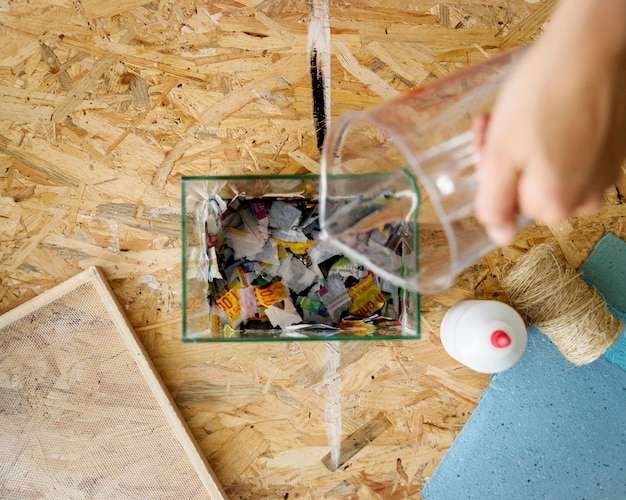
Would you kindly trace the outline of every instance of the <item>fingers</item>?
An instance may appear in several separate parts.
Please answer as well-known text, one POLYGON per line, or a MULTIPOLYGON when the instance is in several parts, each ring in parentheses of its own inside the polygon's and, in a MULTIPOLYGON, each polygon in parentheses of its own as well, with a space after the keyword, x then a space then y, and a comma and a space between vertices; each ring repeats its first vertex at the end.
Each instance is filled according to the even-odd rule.
POLYGON ((534 162, 524 168, 523 174, 520 176, 518 188, 519 212, 525 216, 544 224, 555 224, 563 221, 568 217, 574 215, 589 215, 594 213, 602 207, 605 198, 604 185, 596 176, 580 176, 570 169, 559 169, 542 162, 534 162))
POLYGON ((590 215, 600 210, 604 204, 604 194, 599 193, 595 195, 588 198, 584 203, 579 206, 577 210, 578 214, 583 215, 590 215))
POLYGON ((478 151, 482 151, 486 140, 486 133, 490 118, 490 114, 480 114, 474 118, 472 125, 473 139, 473 144, 474 148, 478 151))
POLYGON ((492 241, 499 246, 509 245, 513 240, 517 232, 518 206, 518 188, 519 174, 517 170, 506 157, 497 152, 485 151, 485 155, 481 160, 478 167, 479 183, 475 203, 476 218, 482 223, 492 241))
POLYGON ((519 229, 518 222, 521 216, 546 224, 555 224, 564 220, 575 212, 579 215, 590 215, 598 211, 604 204, 605 192, 596 185, 588 185, 583 187, 571 182, 571 178, 558 176, 545 165, 544 168, 523 166, 518 170, 506 155, 495 152, 486 152, 478 167, 479 184, 475 201, 475 211, 477 219, 482 223, 492 241, 499 246, 506 246, 512 243, 519 229))

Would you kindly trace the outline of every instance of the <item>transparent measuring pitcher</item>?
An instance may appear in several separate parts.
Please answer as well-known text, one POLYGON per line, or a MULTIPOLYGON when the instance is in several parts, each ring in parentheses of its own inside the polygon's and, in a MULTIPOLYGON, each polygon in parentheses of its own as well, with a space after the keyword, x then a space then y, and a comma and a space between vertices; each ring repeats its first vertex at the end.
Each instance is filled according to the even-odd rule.
POLYGON ((391 282, 408 290, 429 294, 441 292, 450 286, 459 273, 496 247, 474 216, 474 198, 477 186, 476 162, 478 158, 473 129, 475 118, 490 111, 507 73, 523 53, 524 49, 518 49, 457 72, 430 85, 416 89, 367 111, 344 113, 331 127, 322 151, 320 187, 320 238, 336 246, 346 255, 391 282), (355 183, 362 185, 358 191, 354 189, 355 183))

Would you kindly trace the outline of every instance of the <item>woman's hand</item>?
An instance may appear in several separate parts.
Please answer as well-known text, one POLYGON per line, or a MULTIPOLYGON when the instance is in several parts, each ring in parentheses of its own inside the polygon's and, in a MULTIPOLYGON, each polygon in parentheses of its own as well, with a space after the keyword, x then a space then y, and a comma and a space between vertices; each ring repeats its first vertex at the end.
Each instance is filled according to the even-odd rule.
POLYGON ((480 178, 476 201, 476 214, 495 243, 502 245, 511 243, 517 231, 517 220, 520 215, 546 223, 556 223, 574 212, 587 213, 597 210, 603 202, 606 189, 617 181, 626 152, 626 0, 562 0, 544 36, 529 49, 503 88, 490 117, 477 122, 482 158, 478 166, 480 178))

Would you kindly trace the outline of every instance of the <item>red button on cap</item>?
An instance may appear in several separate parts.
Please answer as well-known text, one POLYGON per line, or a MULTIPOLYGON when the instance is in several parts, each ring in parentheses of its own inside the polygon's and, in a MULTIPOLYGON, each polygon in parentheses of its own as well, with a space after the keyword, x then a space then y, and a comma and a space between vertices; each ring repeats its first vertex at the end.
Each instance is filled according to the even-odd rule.
POLYGON ((503 348, 507 347, 511 344, 511 340, 508 334, 504 331, 500 330, 497 330, 492 333, 491 338, 491 342, 494 347, 499 348, 503 348))

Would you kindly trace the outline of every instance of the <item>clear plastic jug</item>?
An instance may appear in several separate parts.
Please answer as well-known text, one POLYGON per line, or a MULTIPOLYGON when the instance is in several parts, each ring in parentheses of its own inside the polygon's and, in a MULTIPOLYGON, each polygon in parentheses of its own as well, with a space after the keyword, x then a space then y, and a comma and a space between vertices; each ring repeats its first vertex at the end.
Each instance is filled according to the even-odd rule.
POLYGON ((490 112, 504 80, 524 50, 517 49, 407 93, 367 111, 349 112, 339 117, 331 127, 322 151, 320 187, 320 238, 338 247, 343 253, 389 281, 408 290, 429 294, 441 292, 450 286, 459 273, 496 247, 473 215, 478 176, 475 166, 478 158, 474 129, 475 118, 490 112), (362 189, 354 190, 354 183, 362 183, 362 189))

